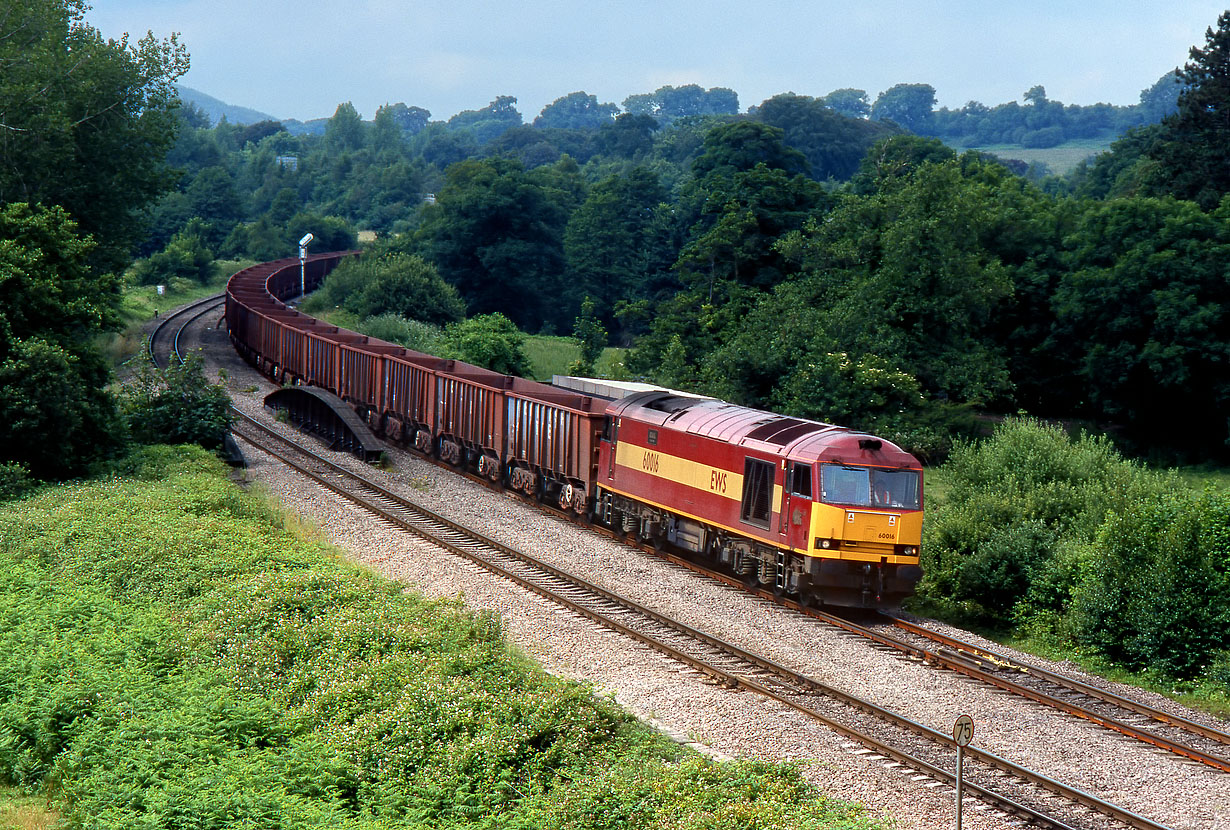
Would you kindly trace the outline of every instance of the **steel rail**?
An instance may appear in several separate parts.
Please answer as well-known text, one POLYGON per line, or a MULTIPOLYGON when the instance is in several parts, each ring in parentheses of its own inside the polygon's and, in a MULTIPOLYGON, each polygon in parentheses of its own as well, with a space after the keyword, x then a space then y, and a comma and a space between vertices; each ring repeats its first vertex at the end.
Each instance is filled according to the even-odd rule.
POLYGON ((924 637, 960 652, 965 652, 990 661, 1000 668, 1031 675, 1055 684, 1158 721, 1202 736, 1211 740, 1230 746, 1230 733, 1163 711, 1078 679, 1012 658, 983 647, 968 643, 897 617, 888 615, 892 625, 917 636, 924 637))
MULTIPOLYGON (((642 551, 800 613, 933 665, 960 673, 977 680, 1094 723, 1185 758, 1196 761, 1221 771, 1230 771, 1230 757, 1209 752, 1092 711, 1076 703, 1024 686, 985 668, 967 657, 924 648, 874 631, 842 617, 753 586, 722 572, 624 537, 599 525, 591 525, 595 530, 642 551)), ((1030 674, 1050 680, 1052 674, 1057 685, 1084 692, 1087 686, 1089 695, 1111 704, 1124 700, 1123 708, 1230 746, 1230 734, 1161 711, 1063 675, 1028 666, 1030 674)), ((978 652, 976 647, 945 635, 936 635, 932 639, 959 651, 978 652)), ((1013 664, 1009 659, 981 649, 985 659, 1006 665, 1013 664)), ((919 627, 919 636, 935 634, 919 627)), ((913 633, 914 625, 906 623, 902 628, 913 633)))
MULTIPOLYGON (((984 668, 968 658, 958 654, 928 649, 882 634, 838 616, 814 609, 800 608, 804 612, 824 622, 922 660, 927 663, 948 669, 1033 701, 1097 724, 1161 749, 1223 771, 1230 772, 1230 758, 1202 750, 1091 710, 1078 704, 1023 685, 984 668)), ((956 639, 941 635, 931 639, 952 647, 971 651, 976 648, 956 639)), ((1144 704, 1134 703, 1130 710, 1151 714, 1156 711, 1144 704)), ((1200 727, 1198 733, 1212 732, 1214 739, 1230 737, 1218 731, 1200 727)), ((992 652, 985 652, 986 659, 996 659, 992 652)), ((928 636, 927 630, 919 628, 919 636, 928 636)), ((1071 680, 1055 673, 1056 679, 1071 680)), ((914 633, 913 628, 901 627, 914 633)))
MULTIPOLYGON (((149 357, 154 366, 159 366, 155 346, 157 339, 172 322, 195 310, 199 307, 225 300, 225 292, 199 300, 173 312, 161 321, 151 333, 148 339, 147 349, 149 357)), ((213 305, 194 315, 177 330, 173 339, 171 353, 182 362, 179 349, 180 337, 186 327, 211 309, 213 305)))
MULTIPOLYGON (((927 664, 950 670, 1040 704, 1088 721, 1137 740, 1221 771, 1230 772, 1230 758, 1170 739, 1112 717, 1100 714, 1078 704, 1017 683, 961 655, 928 649, 879 633, 839 616, 758 587, 750 586, 743 580, 631 538, 598 524, 590 523, 536 502, 530 502, 548 515, 581 525, 636 549, 808 616, 921 660, 927 664)), ((1222 743, 1230 743, 1230 735, 1160 711, 1141 703, 1120 698, 1128 703, 1123 708, 1222 743)), ((501 491, 490 480, 442 463, 437 464, 459 474, 493 491, 501 491)), ((933 639, 959 651, 976 652, 976 647, 945 635, 936 635, 933 639)), ((1118 696, 1089 686, 1094 692, 1089 695, 1113 704, 1118 696)), ((934 633, 892 617, 888 617, 907 631, 917 628, 920 637, 934 633)), ((1088 685, 1055 673, 1048 673, 1055 675, 1057 686, 1088 685)), ((988 651, 982 651, 986 659, 1006 663, 1011 662, 988 651)), ((1033 674, 1042 677, 1046 671, 1038 668, 1033 674)), ((437 460, 428 456, 422 456, 435 464, 437 460)))
MULTIPOLYGON (((955 774, 895 748, 839 722, 798 701, 743 674, 717 666, 595 610, 473 552, 475 542, 568 582, 573 590, 580 589, 667 627, 693 640, 782 679, 794 694, 813 693, 834 699, 924 737, 935 744, 956 746, 949 736, 818 681, 666 617, 460 525, 302 448, 295 449, 402 509, 420 514, 427 524, 437 524, 464 538, 448 541, 429 528, 408 521, 312 471, 274 449, 243 435, 248 441, 331 490, 388 521, 468 559, 490 571, 602 625, 629 636, 725 684, 749 690, 775 699, 870 747, 874 751, 943 781, 955 783, 955 774)), ((966 747, 969 757, 1140 830, 1161 830, 1165 826, 983 750, 966 747)), ((966 782, 971 792, 1002 809, 1019 814, 1025 814, 1058 828, 1071 828, 1069 824, 972 782, 966 782)), ((243 422, 285 443, 294 443, 243 414, 243 422)))

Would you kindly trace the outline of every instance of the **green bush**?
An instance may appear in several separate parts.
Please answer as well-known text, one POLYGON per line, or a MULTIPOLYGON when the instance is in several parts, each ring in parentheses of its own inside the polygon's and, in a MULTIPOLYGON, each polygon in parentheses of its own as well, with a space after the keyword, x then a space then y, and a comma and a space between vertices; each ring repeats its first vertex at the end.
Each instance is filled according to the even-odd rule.
POLYGON ((197 219, 172 237, 163 250, 135 263, 132 270, 133 278, 138 285, 168 284, 174 280, 197 284, 207 284, 213 276, 214 255, 203 240, 204 232, 197 219))
POLYGON ((145 362, 120 395, 120 411, 132 437, 140 443, 194 443, 210 449, 220 448, 231 424, 230 399, 224 387, 210 382, 205 376, 203 359, 197 354, 189 354, 182 363, 174 362, 163 370, 145 362))
POLYGON ((957 593, 961 598, 975 599, 987 611, 999 617, 1007 616, 1020 599, 1026 596, 1041 567, 1048 559, 1056 544, 1056 532, 1041 521, 1029 520, 995 529, 963 562, 958 575, 957 593))
POLYGON ((1083 435, 1073 441, 1061 428, 1028 418, 1006 420, 983 442, 958 442, 943 468, 950 485, 946 499, 928 515, 924 545, 924 578, 919 591, 931 599, 955 601, 996 620, 1013 607, 1021 616, 1043 610, 1064 610, 1074 586, 1060 584, 1059 574, 1074 575, 1072 567, 1052 568, 1057 550, 1090 542, 1110 513, 1182 488, 1176 477, 1158 475, 1124 459, 1106 439, 1083 435), (1035 580, 1046 576, 1047 588, 1032 591, 1035 580))
POLYGON ((435 267, 419 257, 398 253, 344 259, 326 278, 322 285, 303 305, 305 312, 314 313, 340 307, 361 318, 390 314, 437 325, 458 322, 464 318, 465 306, 457 290, 441 278, 435 267))
POLYGON ((28 468, 22 464, 14 462, 0 463, 0 502, 17 498, 23 495, 33 487, 34 483, 30 477, 28 468))
POLYGON ((443 329, 437 326, 390 313, 364 318, 358 325, 356 330, 373 337, 400 345, 413 350, 433 355, 437 352, 443 329))
POLYGON ((1069 439, 1059 428, 1027 419, 1007 421, 982 443, 959 445, 943 469, 949 490, 929 516, 924 541, 924 577, 919 596, 940 608, 999 624, 1012 623, 1036 637, 1051 638, 1103 656, 1131 670, 1151 670, 1166 678, 1192 679, 1205 675, 1224 662, 1225 632, 1230 624, 1230 496, 1211 487, 1201 495, 1184 488, 1176 475, 1154 473, 1122 458, 1104 438, 1069 439))
POLYGON ((1023 147, 1033 149, 1045 149, 1055 147, 1065 142, 1066 138, 1064 131, 1061 127, 1054 126, 1025 132, 1021 135, 1019 142, 1023 147))
POLYGON ((529 378, 531 368, 524 351, 525 336, 506 316, 498 313, 478 315, 461 322, 448 325, 440 342, 440 356, 457 359, 505 374, 529 378))
POLYGON ((1191 680, 1207 669, 1226 644, 1225 633, 1230 626, 1230 496, 1209 492, 1202 494, 1170 494, 1160 500, 1139 503, 1119 514, 1111 515, 1092 546, 1088 576, 1077 589, 1071 612, 1072 626, 1076 639, 1134 670, 1153 669, 1170 676, 1191 680))

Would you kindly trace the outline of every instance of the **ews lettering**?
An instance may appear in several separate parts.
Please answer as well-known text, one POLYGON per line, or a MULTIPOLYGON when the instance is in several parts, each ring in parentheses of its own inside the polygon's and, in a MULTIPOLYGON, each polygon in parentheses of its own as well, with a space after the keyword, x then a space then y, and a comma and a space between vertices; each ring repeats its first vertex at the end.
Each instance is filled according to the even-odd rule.
POLYGON ((711 470, 710 490, 714 492, 724 494, 727 488, 727 472, 716 470, 711 470))

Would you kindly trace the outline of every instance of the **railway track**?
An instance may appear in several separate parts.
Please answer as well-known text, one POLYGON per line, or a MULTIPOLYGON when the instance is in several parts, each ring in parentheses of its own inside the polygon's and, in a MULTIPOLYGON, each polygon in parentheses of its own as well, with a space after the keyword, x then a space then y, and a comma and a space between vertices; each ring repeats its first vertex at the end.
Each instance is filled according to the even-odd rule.
MULTIPOLYGON (((1230 772, 1230 733, 1190 721, 1066 676, 1008 658, 987 649, 937 633, 897 617, 887 617, 870 627, 820 610, 805 607, 767 591, 753 589, 764 598, 786 605, 821 621, 928 664, 960 673, 979 681, 1224 772, 1230 772), (883 632, 886 627, 897 629, 892 635, 883 632)), ((205 299, 177 311, 162 322, 150 337, 150 352, 157 362, 155 347, 158 342, 170 341, 169 355, 179 358, 180 337, 190 324, 222 303, 222 294, 205 299)), ((743 582, 684 559, 594 527, 609 536, 746 590, 743 582)), ((490 488, 492 483, 480 477, 467 476, 490 488)))
MULTIPOLYGON (((236 432, 239 437, 378 517, 382 521, 431 541, 489 571, 598 624, 630 637, 720 684, 770 698, 820 722, 861 746, 859 753, 911 769, 920 782, 946 784, 955 783, 955 748, 951 737, 674 620, 444 518, 366 478, 355 475, 251 419, 237 414, 236 432)), ((998 809, 1044 827, 1098 830, 1111 827, 1158 828, 1165 826, 973 746, 966 749, 965 793, 998 809)))
POLYGON ((865 638, 881 648, 947 670, 954 671, 1010 693, 1079 718, 1223 772, 1230 772, 1230 733, 1167 712, 1076 679, 931 630, 898 617, 883 614, 872 625, 862 625, 849 618, 801 604, 774 592, 746 585, 741 579, 594 525, 603 535, 675 564, 793 610, 858 637, 865 638), (896 630, 885 634, 885 628, 896 630))
MULTIPOLYGON (((1223 771, 1230 768, 1226 755, 1230 734, 1188 721, 1040 668, 1012 662, 1000 654, 944 636, 896 618, 868 626, 806 608, 764 591, 754 591, 763 597, 791 607, 917 660, 958 672, 1042 704, 1053 707, 1223 771), (890 635, 882 630, 890 625, 898 630, 890 635)), ((569 595, 590 596, 602 591, 559 572, 551 577, 566 586, 555 590, 540 577, 535 588, 517 578, 525 561, 506 551, 504 565, 490 559, 482 566, 603 625, 641 641, 721 683, 772 697, 817 719, 866 747, 859 752, 875 753, 916 770, 936 782, 951 782, 953 776, 942 757, 928 761, 926 753, 901 749, 909 740, 879 741, 837 717, 831 717, 815 699, 830 707, 844 695, 753 655, 748 655, 679 624, 630 608, 612 594, 603 600, 624 610, 609 614, 577 603, 569 595), (629 615, 658 627, 656 635, 626 626, 619 617, 629 615), (674 639, 706 644, 699 653, 671 645, 674 639)), ((990 779, 1008 779, 1053 793, 1064 793, 1064 786, 976 750, 970 755, 986 765, 990 779)), ((152 356, 160 333, 176 328, 170 354, 178 354, 180 336, 190 324, 219 304, 221 297, 210 297, 177 312, 162 322, 149 341, 152 356)), ((1015 815, 1029 816, 1036 809, 1025 799, 974 778, 970 790, 983 800, 1015 815)), ((1101 815, 1112 815, 1119 826, 1150 827, 1162 826, 1084 794, 1062 795, 1101 815)), ((952 739, 901 718, 892 728, 915 736, 915 740, 952 755, 952 739)), ((745 589, 743 582, 660 551, 651 552, 745 589)), ((1103 826, 1054 816, 1032 816, 1029 820, 1056 827, 1103 826)), ((452 532, 462 534, 454 552, 467 556, 473 534, 448 522, 452 532)), ((853 698, 841 704, 852 711, 875 711, 874 705, 853 698)), ((393 499, 385 507, 402 511, 399 497, 385 493, 375 499, 393 499)), ((873 715, 877 723, 892 723, 895 715, 873 715)), ((436 532, 420 533, 438 542, 443 533, 437 525, 436 532)), ((621 539, 639 548, 651 550, 630 540, 621 539)), ((385 518, 400 527, 399 519, 385 518)))
POLYGON ((930 652, 924 659, 943 662, 945 666, 1000 688, 1096 723, 1139 740, 1225 772, 1230 772, 1230 733, 1195 722, 1079 680, 931 630, 906 620, 889 616, 886 623, 903 635, 895 638, 894 646, 903 650, 918 649, 917 653, 930 652), (920 642, 935 647, 930 650, 920 642))
POLYGON ((149 356, 154 365, 166 368, 172 358, 182 363, 181 346, 181 338, 189 325, 224 303, 225 294, 218 294, 203 299, 178 309, 162 320, 150 334, 147 348, 149 356), (160 356, 165 356, 166 361, 160 361, 160 356))

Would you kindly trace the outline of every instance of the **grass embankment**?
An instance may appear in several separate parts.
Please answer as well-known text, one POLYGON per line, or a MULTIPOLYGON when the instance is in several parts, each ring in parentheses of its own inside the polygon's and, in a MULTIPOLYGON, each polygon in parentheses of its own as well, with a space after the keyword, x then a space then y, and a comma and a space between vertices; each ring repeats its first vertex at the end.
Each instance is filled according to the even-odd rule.
MULTIPOLYGON (((295 533, 270 504, 233 486, 216 460, 198 450, 155 448, 138 455, 116 479, 51 488, 0 508, 0 780, 26 796, 46 793, 67 827, 262 827, 851 828, 873 827, 859 808, 825 799, 790 766, 710 762, 665 740, 584 686, 549 677, 504 640, 497 617, 405 593, 402 586, 356 568, 319 542, 295 533)), ((43 802, 9 794, 7 803, 35 813, 24 826, 38 826, 43 802)))

